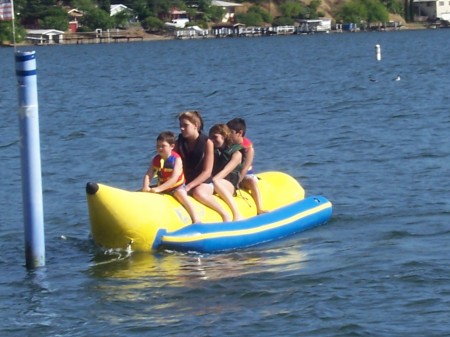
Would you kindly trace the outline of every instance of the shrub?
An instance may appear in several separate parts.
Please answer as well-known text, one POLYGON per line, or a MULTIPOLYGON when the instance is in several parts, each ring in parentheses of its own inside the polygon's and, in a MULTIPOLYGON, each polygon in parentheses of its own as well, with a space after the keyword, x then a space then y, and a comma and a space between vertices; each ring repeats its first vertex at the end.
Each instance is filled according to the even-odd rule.
POLYGON ((164 22, 158 18, 151 16, 149 17, 148 17, 142 22, 142 26, 146 31, 155 33, 160 31, 162 30, 164 26, 164 22))

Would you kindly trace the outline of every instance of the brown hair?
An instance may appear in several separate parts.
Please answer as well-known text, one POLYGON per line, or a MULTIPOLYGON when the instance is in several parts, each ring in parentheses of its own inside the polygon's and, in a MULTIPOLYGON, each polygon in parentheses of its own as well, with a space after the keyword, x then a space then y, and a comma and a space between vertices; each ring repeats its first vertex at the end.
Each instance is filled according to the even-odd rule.
POLYGON ((189 111, 181 112, 178 116, 179 121, 183 120, 181 119, 186 119, 193 124, 197 126, 199 132, 201 132, 203 129, 204 124, 200 112, 199 112, 195 110, 193 110, 189 111))
POLYGON ((213 134, 219 134, 223 136, 224 138, 224 144, 226 148, 233 144, 231 137, 231 129, 225 124, 216 124, 209 130, 209 134, 210 138, 213 134))
POLYGON ((171 145, 175 145, 176 139, 176 134, 170 131, 162 131, 158 136, 156 140, 159 141, 164 141, 171 145))

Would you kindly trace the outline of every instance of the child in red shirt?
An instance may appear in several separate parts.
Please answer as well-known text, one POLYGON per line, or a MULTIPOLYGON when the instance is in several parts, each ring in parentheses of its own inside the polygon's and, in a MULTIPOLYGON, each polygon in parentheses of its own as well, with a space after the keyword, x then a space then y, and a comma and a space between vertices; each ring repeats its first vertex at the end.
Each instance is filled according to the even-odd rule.
POLYGON ((258 181, 253 171, 253 167, 252 167, 254 156, 254 152, 253 143, 249 139, 245 137, 246 129, 246 123, 244 119, 240 118, 234 118, 227 123, 227 125, 232 131, 232 138, 234 142, 243 146, 245 151, 245 154, 241 171, 240 178, 240 186, 245 189, 249 190, 255 202, 257 210, 257 214, 267 213, 262 208, 262 203, 260 194, 258 186, 258 181))

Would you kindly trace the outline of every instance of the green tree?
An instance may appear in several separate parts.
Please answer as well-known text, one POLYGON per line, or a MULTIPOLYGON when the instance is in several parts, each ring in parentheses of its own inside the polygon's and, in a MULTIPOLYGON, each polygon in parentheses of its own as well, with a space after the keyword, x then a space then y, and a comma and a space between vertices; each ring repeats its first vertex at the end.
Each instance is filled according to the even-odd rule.
POLYGON ((248 13, 255 13, 260 15, 265 23, 270 23, 273 21, 273 17, 265 10, 258 6, 251 6, 248 11, 248 13))
POLYGON ((72 6, 82 11, 88 11, 88 10, 96 8, 96 5, 91 1, 93 0, 75 0, 72 2, 72 6))
MULTIPOLYGON (((256 5, 260 6, 266 2, 268 1, 266 0, 250 0, 247 2, 249 2, 256 5)), ((244 0, 238 0, 234 2, 240 3, 244 2, 244 0)))
POLYGON ((266 11, 260 7, 255 5, 253 5, 248 9, 247 13, 245 13, 237 14, 236 17, 237 21, 244 24, 248 26, 260 26, 266 23, 272 23, 273 19, 271 15, 266 11))
POLYGON ((104 10, 106 12, 110 13, 111 2, 108 0, 96 0, 96 4, 98 8, 104 10))
POLYGON ((202 12, 206 12, 209 8, 211 5, 211 0, 184 0, 186 7, 195 9, 198 11, 202 12))
POLYGON ((398 0, 384 0, 383 3, 389 12, 391 13, 403 15, 405 13, 405 9, 403 5, 402 1, 398 0))
POLYGON ((42 12, 43 17, 38 20, 40 27, 46 29, 54 29, 64 31, 68 30, 68 24, 69 18, 66 12, 63 8, 59 7, 52 7, 47 9, 48 10, 42 12))
POLYGON ((353 23, 359 23, 367 18, 368 14, 367 9, 364 5, 361 0, 354 0, 344 3, 336 12, 336 20, 340 22, 353 23))
POLYGON ((132 7, 131 7, 137 16, 139 21, 142 21, 149 17, 153 15, 153 13, 147 1, 145 0, 135 0, 133 3, 132 7))
POLYGON ((363 0, 367 8, 368 15, 366 21, 367 23, 382 22, 387 22, 389 19, 389 13, 385 6, 379 1, 377 0, 363 0))
MULTIPOLYGON (((198 11, 206 12, 211 6, 211 0, 198 0, 198 8, 197 6, 198 11)), ((216 5, 215 7, 217 7, 216 5)))
POLYGON ((304 5, 303 6, 300 2, 289 0, 289 1, 282 3, 279 7, 280 12, 282 13, 282 16, 290 18, 302 18, 306 17, 307 11, 304 5))
POLYGON ((389 15, 387 10, 381 2, 377 0, 352 0, 341 5, 336 12, 336 20, 338 21, 350 23, 358 23, 356 24, 365 23, 369 24, 376 22, 384 22, 388 21, 389 15))
POLYGON ((278 17, 273 20, 273 26, 290 26, 294 25, 295 21, 294 19, 290 17, 282 16, 283 17, 278 17))
POLYGON ((28 0, 14 0, 14 9, 16 16, 15 15, 16 23, 22 19, 24 13, 24 9, 27 5, 28 0), (19 15, 16 14, 19 13, 19 15))
POLYGON ((222 7, 216 6, 210 6, 208 10, 206 11, 205 12, 204 19, 207 21, 220 22, 222 19, 225 13, 225 11, 222 7))
POLYGON ((164 22, 161 20, 155 17, 147 17, 146 19, 142 21, 142 27, 147 31, 152 33, 156 33, 160 31, 164 28, 164 22))
MULTIPOLYGON (((0 45, 3 44, 11 44, 14 42, 13 29, 12 22, 10 21, 0 21, 0 45)), ((21 25, 16 22, 15 27, 15 39, 16 43, 19 43, 25 40, 26 35, 26 31, 25 30, 21 25)))
POLYGON ((183 2, 183 7, 180 1, 172 2, 170 2, 166 0, 148 0, 148 6, 151 10, 152 16, 163 18, 167 17, 167 15, 169 11, 172 7, 176 7, 180 9, 184 8, 185 6, 183 2))
POLYGON ((19 8, 15 8, 15 11, 20 13, 20 22, 24 25, 30 27, 39 27, 39 20, 47 16, 52 16, 52 10, 62 9, 57 6, 56 0, 29 0, 25 2, 19 2, 18 7, 19 8))
POLYGON ((264 22, 263 18, 262 17, 259 13, 252 12, 248 12, 248 13, 237 14, 236 16, 236 20, 241 23, 246 25, 247 26, 261 26, 264 22))
POLYGON ((312 0, 308 6, 307 5, 308 18, 311 19, 316 19, 321 16, 323 15, 323 13, 319 13, 318 10, 321 3, 321 0, 312 0))
POLYGON ((133 16, 133 14, 131 11, 127 10, 123 10, 112 17, 114 22, 115 27, 124 28, 128 27, 129 23, 133 16))
POLYGON ((92 31, 96 29, 109 29, 114 27, 114 19, 108 13, 103 10, 96 8, 92 8, 85 12, 84 16, 80 19, 80 23, 83 27, 83 30, 92 31))
POLYGON ((318 9, 321 3, 321 0, 312 0, 308 6, 308 7, 311 11, 316 12, 318 9))

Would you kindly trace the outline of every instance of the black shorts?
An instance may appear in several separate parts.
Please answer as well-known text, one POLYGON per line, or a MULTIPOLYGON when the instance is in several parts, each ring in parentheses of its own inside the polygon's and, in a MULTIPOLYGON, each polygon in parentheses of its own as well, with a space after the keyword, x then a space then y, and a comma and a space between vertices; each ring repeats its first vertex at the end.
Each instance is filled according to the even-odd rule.
POLYGON ((239 172, 231 172, 225 179, 231 182, 235 189, 238 189, 238 184, 240 175, 239 172))

